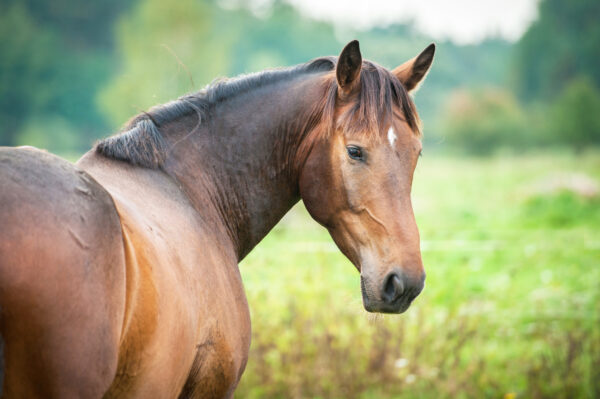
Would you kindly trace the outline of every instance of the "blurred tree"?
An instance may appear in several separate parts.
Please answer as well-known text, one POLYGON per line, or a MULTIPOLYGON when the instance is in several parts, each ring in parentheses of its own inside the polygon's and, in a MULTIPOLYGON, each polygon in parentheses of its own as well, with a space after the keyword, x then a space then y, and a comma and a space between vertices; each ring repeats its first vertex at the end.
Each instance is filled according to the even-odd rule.
POLYGON ((560 143, 572 146, 579 151, 590 145, 600 145, 600 92, 591 79, 587 77, 580 77, 571 80, 564 90, 556 99, 552 105, 549 113, 550 117, 550 130, 554 139, 560 143))
POLYGON ((121 19, 117 31, 118 52, 122 65, 118 74, 99 95, 98 102, 101 108, 115 126, 120 125, 130 117, 152 105, 174 99, 187 92, 195 91, 220 76, 230 76, 300 63, 321 55, 336 54, 342 48, 335 39, 331 25, 305 19, 291 6, 282 2, 275 2, 265 15, 257 16, 241 3, 224 10, 212 1, 183 0, 173 4, 167 4, 158 0, 144 0, 139 2, 130 14, 121 19))
POLYGON ((452 146, 464 152, 482 155, 487 155, 503 148, 521 149, 530 144, 532 137, 528 135, 525 116, 519 104, 512 94, 502 89, 487 88, 473 91, 461 90, 455 91, 448 100, 444 115, 444 124, 447 142, 452 146))
POLYGON ((234 57, 231 53, 232 43, 235 37, 229 30, 236 31, 235 23, 225 20, 213 2, 192 0, 183 0, 171 3, 160 0, 145 0, 137 3, 130 13, 123 16, 118 24, 116 37, 117 43, 117 53, 122 65, 114 78, 99 94, 98 101, 100 107, 114 126, 122 125, 129 117, 157 103, 162 103, 199 88, 198 84, 204 85, 216 77, 224 75, 228 69, 230 61, 234 57))
POLYGON ((600 8, 600 1, 596 0, 543 0, 540 5, 538 20, 534 22, 519 42, 516 48, 514 71, 515 87, 522 98, 526 99, 543 98, 556 96, 572 78, 578 75, 588 75, 596 86, 600 86, 600 8))
MULTIPOLYGON (((50 137, 55 128, 61 126, 60 149, 73 151, 85 149, 105 126, 104 120, 94 105, 95 93, 111 72, 112 55, 109 44, 112 34, 110 17, 117 11, 101 12, 108 6, 82 6, 74 0, 64 0, 47 4, 34 0, 22 1, 8 0, 0 5, 0 102, 0 144, 11 145, 26 143, 54 149, 50 137), (17 137, 26 130, 28 140, 24 142, 17 137), (33 134, 32 125, 37 127, 37 133, 33 134), (48 128, 44 128, 45 121, 49 123, 48 128), (62 148, 63 144, 68 144, 68 148, 62 148)), ((129 1, 119 3, 117 9, 123 8, 129 1)))
MULTIPOLYGON (((197 90, 218 76, 229 76, 300 63, 319 56, 336 55, 347 41, 358 37, 365 57, 391 68, 415 55, 431 41, 419 34, 409 25, 398 24, 363 32, 335 30, 331 24, 307 19, 285 0, 274 0, 257 11, 255 2, 244 0, 187 0, 166 4, 157 0, 111 0, 83 5, 72 0, 58 0, 50 3, 39 0, 5 0, 0 8, 0 144, 33 144, 61 152, 86 149, 94 139, 121 125, 130 117, 156 103, 162 103, 188 92, 197 90), (117 16, 119 21, 116 30, 111 29, 117 16)), ((435 142, 442 125, 440 111, 449 95, 457 86, 503 85, 510 45, 500 40, 487 40, 478 45, 458 46, 448 42, 438 43, 436 62, 423 91, 415 97, 420 112, 426 123, 426 140, 435 142)))
POLYGON ((234 74, 260 71, 265 68, 295 65, 317 57, 329 55, 337 55, 341 50, 343 44, 336 39, 333 26, 327 23, 308 19, 300 14, 294 7, 280 0, 275 0, 265 15, 254 15, 246 9, 240 8, 234 11, 237 15, 237 37, 234 43, 234 50, 235 58, 232 62, 230 73, 234 74))
POLYGON ((57 37, 50 31, 37 28, 35 23, 22 5, 17 4, 0 6, 0 73, 0 119, 1 123, 0 138, 0 145, 15 145, 16 137, 25 120, 31 115, 46 111, 55 98, 56 85, 53 77, 60 73, 60 62, 55 54, 60 47, 57 37))
POLYGON ((65 44, 74 49, 95 49, 100 48, 111 49, 113 40, 112 24, 116 17, 122 12, 128 9, 134 0, 109 0, 84 2, 71 0, 55 0, 51 1, 41 0, 4 0, 3 2, 9 5, 14 4, 19 4, 26 8, 37 25, 52 27, 61 38, 65 44))

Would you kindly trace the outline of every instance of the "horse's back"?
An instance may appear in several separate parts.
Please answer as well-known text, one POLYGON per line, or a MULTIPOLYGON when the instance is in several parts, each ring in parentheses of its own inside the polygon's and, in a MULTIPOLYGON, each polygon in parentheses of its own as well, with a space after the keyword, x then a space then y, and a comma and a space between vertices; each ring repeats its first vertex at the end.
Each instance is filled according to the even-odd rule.
POLYGON ((100 397, 114 377, 124 308, 125 287, 123 246, 119 218, 111 197, 93 178, 70 163, 50 154, 35 149, 15 148, 0 148, 0 330, 4 344, 4 397, 100 397))

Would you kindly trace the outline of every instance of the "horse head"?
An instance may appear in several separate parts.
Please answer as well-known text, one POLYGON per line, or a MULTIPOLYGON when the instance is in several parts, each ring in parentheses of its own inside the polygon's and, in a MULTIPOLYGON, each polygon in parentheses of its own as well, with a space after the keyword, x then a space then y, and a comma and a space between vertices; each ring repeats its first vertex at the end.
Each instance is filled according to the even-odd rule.
POLYGON ((422 147, 418 115, 409 94, 424 78, 432 63, 435 47, 432 43, 422 53, 391 71, 361 58, 358 41, 353 41, 344 48, 331 75, 330 100, 333 104, 330 125, 322 127, 321 134, 315 134, 311 148, 300 174, 300 193, 307 209, 313 218, 327 228, 336 244, 360 272, 363 303, 366 310, 372 312, 403 313, 424 287, 425 274, 420 251, 420 240, 410 198, 413 175, 422 147))

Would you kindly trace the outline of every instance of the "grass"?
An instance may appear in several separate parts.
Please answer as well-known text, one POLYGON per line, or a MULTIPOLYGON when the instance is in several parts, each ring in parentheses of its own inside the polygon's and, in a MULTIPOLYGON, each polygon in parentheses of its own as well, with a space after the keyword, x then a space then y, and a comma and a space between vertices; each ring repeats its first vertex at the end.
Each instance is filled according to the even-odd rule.
POLYGON ((301 205, 295 207, 241 265, 253 321, 253 339, 249 362, 236 396, 242 398, 511 398, 600 397, 600 199, 563 190, 549 192, 538 189, 540 183, 558 174, 578 173, 600 183, 600 153, 592 152, 581 155, 553 154, 483 159, 465 159, 424 156, 417 168, 413 190, 413 203, 422 238, 422 252, 427 274, 427 287, 408 312, 400 316, 375 316, 363 311, 358 273, 333 244, 326 231, 313 222, 301 205))

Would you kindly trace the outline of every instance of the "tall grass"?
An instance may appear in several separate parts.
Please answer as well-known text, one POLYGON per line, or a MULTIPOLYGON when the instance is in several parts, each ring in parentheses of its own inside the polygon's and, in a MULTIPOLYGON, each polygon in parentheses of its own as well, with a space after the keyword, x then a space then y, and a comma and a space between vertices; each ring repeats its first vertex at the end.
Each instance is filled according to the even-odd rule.
POLYGON ((600 180, 600 153, 589 153, 583 156, 553 155, 483 159, 459 159, 423 157, 416 173, 412 199, 421 233, 423 258, 428 275, 426 288, 407 313, 399 316, 368 315, 362 308, 359 279, 352 265, 341 255, 325 231, 312 221, 301 205, 294 209, 241 265, 252 316, 253 338, 249 362, 236 396, 242 398, 472 398, 491 397, 554 398, 559 397, 600 398, 600 202, 597 196, 583 196, 567 189, 541 190, 557 174, 582 173, 597 184, 600 180))

